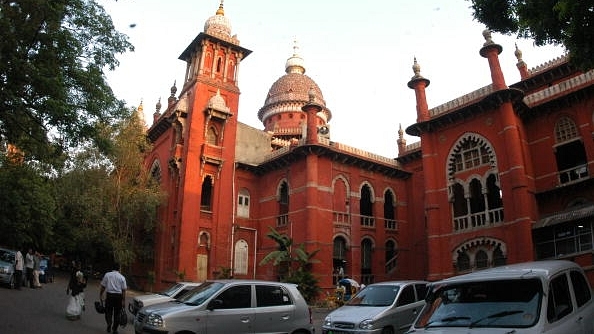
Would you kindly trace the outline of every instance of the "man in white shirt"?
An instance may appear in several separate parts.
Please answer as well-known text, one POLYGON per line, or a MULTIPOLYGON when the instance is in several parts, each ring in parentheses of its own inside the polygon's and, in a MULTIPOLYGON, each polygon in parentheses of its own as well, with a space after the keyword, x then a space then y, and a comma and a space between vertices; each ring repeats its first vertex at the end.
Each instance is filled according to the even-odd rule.
POLYGON ((125 297, 127 286, 125 277, 119 272, 120 268, 118 262, 113 264, 112 271, 105 274, 101 282, 100 293, 100 300, 104 301, 104 291, 106 295, 105 302, 105 317, 107 325, 107 332, 117 334, 117 329, 119 324, 120 314, 125 304, 125 297))
POLYGON ((27 253, 25 257, 25 259, 26 279, 30 288, 34 288, 33 278, 34 260, 34 254, 32 249, 30 248, 27 253))
POLYGON ((15 284, 15 288, 19 290, 21 289, 22 278, 24 266, 24 261, 23 256, 20 250, 17 250, 16 254, 15 255, 15 284))

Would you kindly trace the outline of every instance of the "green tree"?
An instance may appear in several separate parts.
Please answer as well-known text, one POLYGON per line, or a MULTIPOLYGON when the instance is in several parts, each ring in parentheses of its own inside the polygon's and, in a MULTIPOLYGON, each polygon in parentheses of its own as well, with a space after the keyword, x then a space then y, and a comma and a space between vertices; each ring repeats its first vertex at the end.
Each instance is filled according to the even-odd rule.
POLYGON ((314 259, 315 255, 319 252, 319 249, 310 252, 306 252, 304 244, 301 244, 297 247, 292 247, 293 241, 288 235, 282 234, 269 225, 269 233, 266 235, 277 243, 278 248, 270 252, 260 261, 260 265, 264 265, 272 261, 273 265, 278 267, 278 273, 282 282, 288 282, 297 284, 298 288, 304 297, 306 301, 310 302, 315 299, 320 289, 318 285, 318 279, 312 274, 311 267, 312 263, 319 263, 318 259, 314 259))
POLYGON ((64 153, 68 147, 77 147, 81 142, 98 139, 99 131, 98 123, 110 124, 122 118, 126 111, 122 101, 117 100, 105 79, 104 70, 112 70, 119 65, 116 55, 133 49, 126 36, 115 30, 110 16, 93 0, 26 0, 12 1, 0 0, 0 111, 0 141, 13 144, 23 152, 25 159, 54 163, 62 162, 64 153))
POLYGON ((72 241, 62 240, 63 244, 68 246, 69 252, 74 252, 88 259, 101 259, 102 254, 110 254, 108 260, 114 259, 125 266, 129 265, 139 259, 143 262, 152 262, 153 237, 156 226, 156 211, 164 196, 158 184, 149 174, 143 164, 143 159, 150 146, 144 134, 143 126, 135 114, 112 127, 103 127, 104 138, 111 138, 112 142, 105 146, 105 154, 91 146, 79 153, 73 164, 73 169, 59 177, 57 188, 61 206, 61 227, 64 237, 72 241))
POLYGON ((31 247, 41 250, 47 250, 54 247, 53 230, 56 220, 55 214, 56 208, 56 203, 53 196, 53 184, 35 168, 28 164, 9 159, 6 155, 1 155, 0 160, 0 202, 0 243, 14 248, 31 247))
POLYGON ((589 69, 594 67, 594 61, 592 57, 594 45, 594 5, 591 1, 565 0, 471 0, 474 18, 485 25, 491 30, 505 34, 515 34, 519 37, 533 39, 536 45, 554 44, 563 45, 569 51, 571 63, 583 69, 589 69))

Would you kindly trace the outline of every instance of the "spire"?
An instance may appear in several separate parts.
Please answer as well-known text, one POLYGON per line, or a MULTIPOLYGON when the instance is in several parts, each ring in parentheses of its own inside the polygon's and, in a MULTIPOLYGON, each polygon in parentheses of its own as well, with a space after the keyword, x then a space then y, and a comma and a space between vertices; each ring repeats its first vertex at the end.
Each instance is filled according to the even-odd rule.
POLYGON ((169 106, 173 105, 176 101, 177 100, 175 96, 175 95, 177 91, 176 82, 174 79, 174 83, 173 85, 170 89, 170 93, 171 93, 170 97, 168 99, 168 106, 169 106))
POLYGON ((523 61, 522 56, 522 52, 518 47, 516 42, 515 47, 515 51, 514 53, 518 61, 516 65, 520 73, 521 78, 522 80, 526 79, 529 75, 528 69, 527 68, 527 64, 523 61))
POLYGON ((285 67, 285 72, 288 73, 297 73, 304 74, 306 70, 305 69, 304 62, 303 58, 299 55, 299 47, 296 39, 294 39, 293 54, 290 58, 287 59, 285 67))
POLYGON ((153 114, 153 124, 156 124, 158 121, 161 115, 160 112, 162 106, 161 105, 161 98, 159 98, 158 101, 155 106, 155 111, 153 114))
POLYGON ((139 120, 144 127, 146 127, 146 121, 143 109, 143 101, 141 98, 141 101, 138 107, 137 108, 136 114, 139 120))
POLYGON ((405 153, 406 149, 406 140, 404 137, 404 131, 403 131, 401 123, 399 123, 398 138, 397 143, 399 155, 401 155, 405 153))

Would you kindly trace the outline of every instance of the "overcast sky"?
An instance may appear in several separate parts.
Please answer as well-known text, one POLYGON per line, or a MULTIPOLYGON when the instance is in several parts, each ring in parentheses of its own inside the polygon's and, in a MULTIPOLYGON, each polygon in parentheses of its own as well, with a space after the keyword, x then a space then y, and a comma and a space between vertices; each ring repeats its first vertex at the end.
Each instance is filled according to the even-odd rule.
MULTIPOLYGON (((241 62, 239 73, 240 100, 238 120, 259 129, 264 129, 257 115, 272 84, 284 74, 285 62, 293 53, 293 42, 297 40, 300 54, 305 60, 306 74, 318 84, 333 115, 330 123, 332 140, 388 157, 397 157, 397 134, 399 123, 404 129, 416 121, 415 95, 406 85, 413 75, 412 67, 415 56, 421 67, 421 74, 432 82, 426 91, 429 109, 489 84, 491 79, 487 61, 478 54, 485 40, 481 34, 485 27, 473 20, 469 0, 426 0, 406 1, 384 0, 366 1, 344 0, 224 0, 225 16, 230 20, 233 34, 237 34, 242 46, 253 52, 241 62)), ((164 107, 174 81, 182 88, 186 64, 177 58, 197 34, 203 31, 205 21, 216 12, 221 0, 98 0, 112 17, 117 30, 128 35, 136 51, 119 57, 120 67, 114 72, 108 73, 108 80, 118 97, 134 107, 142 100, 149 127, 157 101, 161 97, 164 107)), ((552 46, 536 48, 530 40, 518 40, 513 36, 493 34, 493 40, 504 48, 500 60, 507 85, 520 81, 514 54, 515 42, 523 53, 523 60, 532 68, 563 55, 563 48, 552 46)), ((406 136, 408 145, 420 139, 406 136)))

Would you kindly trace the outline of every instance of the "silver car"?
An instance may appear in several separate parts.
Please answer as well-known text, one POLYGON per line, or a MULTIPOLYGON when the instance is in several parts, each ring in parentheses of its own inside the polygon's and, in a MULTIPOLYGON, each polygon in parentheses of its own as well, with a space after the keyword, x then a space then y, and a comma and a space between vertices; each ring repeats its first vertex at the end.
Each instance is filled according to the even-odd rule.
POLYGON ((134 297, 131 303, 128 304, 128 309, 134 316, 143 307, 174 300, 180 297, 200 284, 201 283, 195 282, 179 282, 173 284, 167 289, 161 292, 155 294, 151 294, 139 295, 134 297))
POLYGON ((134 329, 136 334, 145 333, 232 333, 236 334, 251 333, 277 333, 310 334, 314 332, 310 309, 295 284, 275 282, 248 280, 213 280, 206 281, 178 300, 157 304, 143 308, 137 313, 134 323, 134 329))
POLYGON ((344 305, 333 311, 325 318, 322 328, 322 334, 369 334, 374 333, 389 334, 406 332, 410 327, 418 314, 425 304, 424 298, 426 294, 428 281, 388 281, 368 285, 354 296, 344 305))
POLYGON ((429 333, 434 334, 457 333, 509 333, 520 334, 535 333, 558 334, 577 334, 594 333, 594 302, 589 284, 581 267, 571 261, 552 260, 517 264, 493 268, 455 277, 432 283, 427 299, 427 304, 408 333, 429 333))
POLYGON ((16 251, 3 248, 0 248, 0 283, 8 285, 11 289, 15 287, 15 270, 14 266, 15 262, 16 251))

